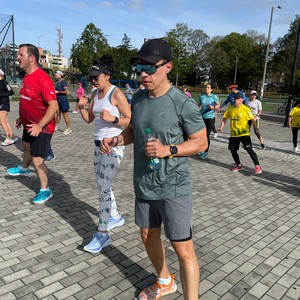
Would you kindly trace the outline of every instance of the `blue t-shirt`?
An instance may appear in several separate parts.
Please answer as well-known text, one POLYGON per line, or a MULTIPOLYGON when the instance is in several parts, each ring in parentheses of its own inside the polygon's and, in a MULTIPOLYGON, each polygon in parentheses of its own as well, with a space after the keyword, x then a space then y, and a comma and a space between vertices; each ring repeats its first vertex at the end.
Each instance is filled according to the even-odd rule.
POLYGON ((204 94, 199 96, 199 105, 201 105, 201 109, 200 111, 202 115, 203 119, 213 119, 215 116, 215 111, 210 109, 209 105, 213 105, 214 106, 219 103, 219 101, 218 97, 214 94, 208 95, 204 94))
MULTIPOLYGON (((234 105, 234 95, 237 93, 230 93, 226 100, 224 102, 221 106, 221 108, 225 106, 226 104, 230 102, 230 105, 234 105)), ((247 105, 247 104, 249 100, 245 95, 245 93, 239 90, 236 92, 239 92, 243 94, 243 104, 247 105)))
POLYGON ((130 87, 126 89, 126 93, 125 96, 126 94, 126 98, 129 102, 130 101, 132 100, 132 96, 134 95, 128 93, 132 93, 132 87, 131 89, 130 87))
MULTIPOLYGON (((58 82, 57 82, 55 86, 55 90, 60 91, 65 91, 68 87, 67 83, 63 80, 62 80, 58 82)), ((68 101, 67 95, 66 94, 62 94, 58 93, 57 96, 58 103, 59 102, 68 101)))

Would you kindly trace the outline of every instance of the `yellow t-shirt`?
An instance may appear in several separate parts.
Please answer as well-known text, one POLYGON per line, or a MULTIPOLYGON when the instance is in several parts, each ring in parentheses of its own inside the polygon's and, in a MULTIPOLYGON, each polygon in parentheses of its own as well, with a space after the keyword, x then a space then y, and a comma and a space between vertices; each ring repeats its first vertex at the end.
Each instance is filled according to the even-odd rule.
POLYGON ((230 136, 233 137, 237 137, 250 135, 250 129, 248 123, 248 121, 254 119, 254 117, 251 111, 248 107, 243 104, 238 108, 237 109, 234 105, 228 107, 228 108, 225 112, 223 118, 228 119, 230 119, 230 136))
POLYGON ((290 113, 289 116, 292 117, 291 126, 292 127, 300 127, 300 107, 298 106, 297 106, 293 108, 290 113))

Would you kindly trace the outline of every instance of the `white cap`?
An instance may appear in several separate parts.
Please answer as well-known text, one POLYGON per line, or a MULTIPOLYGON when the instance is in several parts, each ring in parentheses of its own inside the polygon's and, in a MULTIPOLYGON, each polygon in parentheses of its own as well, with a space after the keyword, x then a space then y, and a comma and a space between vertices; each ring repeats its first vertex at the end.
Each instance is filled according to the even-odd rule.
POLYGON ((0 71, 0 75, 3 76, 4 76, 5 73, 4 72, 1 68, 0 71))
POLYGON ((251 92, 250 90, 250 95, 252 94, 256 94, 258 93, 254 90, 252 90, 251 92))
POLYGON ((58 71, 55 72, 61 76, 64 76, 63 72, 58 70, 58 71))

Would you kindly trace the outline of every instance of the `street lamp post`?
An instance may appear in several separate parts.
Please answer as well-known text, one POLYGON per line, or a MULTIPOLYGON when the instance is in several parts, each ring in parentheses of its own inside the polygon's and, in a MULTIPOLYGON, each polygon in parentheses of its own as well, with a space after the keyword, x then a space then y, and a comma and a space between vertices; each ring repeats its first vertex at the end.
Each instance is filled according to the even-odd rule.
POLYGON ((43 35, 38 35, 38 47, 40 47, 40 37, 43 37, 43 35))
MULTIPOLYGON (((268 60, 269 48, 270 41, 271 31, 272 26, 273 12, 275 8, 276 7, 272 6, 270 20, 268 36, 267 42, 267 46, 265 60, 263 75, 262 83, 261 88, 261 92, 260 94, 261 100, 263 99, 265 83, 266 73, 268 60)), ((278 10, 279 9, 283 8, 281 6, 277 6, 278 10)))
POLYGON ((284 126, 285 128, 288 124, 288 121, 289 115, 291 108, 291 103, 294 96, 295 88, 296 75, 298 62, 299 62, 299 58, 300 40, 300 23, 299 21, 298 27, 296 44, 294 56, 294 60, 292 72, 288 101, 286 107, 286 114, 285 119, 284 126))

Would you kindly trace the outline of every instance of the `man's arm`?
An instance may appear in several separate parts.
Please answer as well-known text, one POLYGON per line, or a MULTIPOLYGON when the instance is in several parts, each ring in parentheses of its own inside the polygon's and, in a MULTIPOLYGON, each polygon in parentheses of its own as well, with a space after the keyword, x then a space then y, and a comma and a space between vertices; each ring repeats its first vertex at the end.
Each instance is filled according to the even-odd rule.
POLYGON ((29 132, 31 136, 38 136, 38 135, 42 130, 53 118, 55 114, 59 107, 58 108, 58 104, 57 100, 52 100, 48 102, 48 107, 44 116, 39 122, 40 123, 32 124, 27 124, 28 128, 29 127, 31 128, 27 131, 29 132))
MULTIPOLYGON (((188 136, 188 140, 173 146, 176 146, 178 150, 176 156, 188 156, 193 155, 206 150, 208 145, 207 137, 206 132, 206 126, 204 128, 197 132, 188 136)), ((150 157, 154 157, 163 158, 171 155, 170 148, 171 145, 163 145, 158 139, 154 139, 156 140, 145 142, 145 151, 146 155, 150 157)))
POLYGON ((223 118, 221 122, 220 127, 219 126, 218 130, 220 133, 223 129, 227 120, 226 118, 223 118))
POLYGON ((127 145, 133 142, 133 129, 131 124, 129 124, 128 127, 125 128, 120 135, 110 138, 103 138, 101 145, 100 152, 102 154, 106 154, 110 153, 111 149, 112 148, 118 146, 127 145))
POLYGON ((229 95, 225 101, 224 101, 220 107, 221 108, 223 108, 229 101, 230 103, 231 96, 229 95))
POLYGON ((48 107, 44 116, 40 121, 38 124, 41 128, 45 127, 53 118, 55 114, 58 110, 59 109, 57 100, 52 100, 48 102, 48 107))

